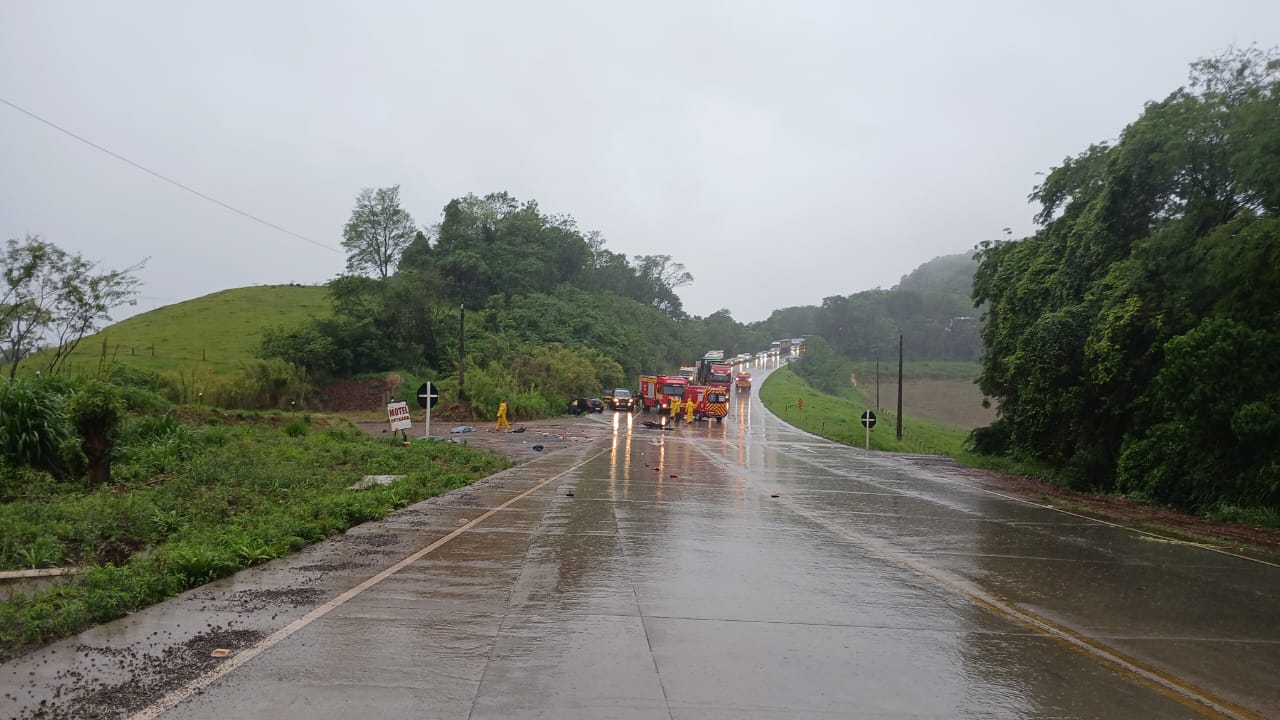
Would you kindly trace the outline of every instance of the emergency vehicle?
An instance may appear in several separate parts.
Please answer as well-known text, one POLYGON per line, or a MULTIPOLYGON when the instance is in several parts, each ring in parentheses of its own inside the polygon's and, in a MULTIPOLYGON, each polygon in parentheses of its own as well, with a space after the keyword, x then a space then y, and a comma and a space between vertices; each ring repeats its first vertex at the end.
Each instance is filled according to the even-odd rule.
POLYGON ((695 417, 714 419, 718 424, 728 415, 728 403, 729 395, 728 386, 716 386, 706 387, 695 410, 695 417))
POLYGON ((694 405, 694 411, 693 416, 695 420, 699 420, 703 418, 703 409, 702 404, 705 396, 709 388, 704 385, 691 385, 686 388, 683 402, 694 405))
POLYGON ((683 398, 689 383, 689 379, 679 376, 640 376, 640 382, 641 402, 643 411, 648 412, 652 410, 662 414, 670 414, 671 398, 683 398))

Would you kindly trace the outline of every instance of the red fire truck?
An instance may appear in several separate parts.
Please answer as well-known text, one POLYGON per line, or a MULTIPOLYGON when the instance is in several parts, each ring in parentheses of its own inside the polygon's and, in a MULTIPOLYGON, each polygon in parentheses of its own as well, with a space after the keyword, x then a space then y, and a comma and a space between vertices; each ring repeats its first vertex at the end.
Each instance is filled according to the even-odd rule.
POLYGON ((730 364, 711 364, 707 376, 705 383, 711 386, 719 386, 728 389, 733 383, 733 366, 730 364))
POLYGON ((661 414, 669 414, 672 398, 683 398, 689 383, 689 379, 679 376, 639 376, 642 409, 644 412, 655 411, 661 414))

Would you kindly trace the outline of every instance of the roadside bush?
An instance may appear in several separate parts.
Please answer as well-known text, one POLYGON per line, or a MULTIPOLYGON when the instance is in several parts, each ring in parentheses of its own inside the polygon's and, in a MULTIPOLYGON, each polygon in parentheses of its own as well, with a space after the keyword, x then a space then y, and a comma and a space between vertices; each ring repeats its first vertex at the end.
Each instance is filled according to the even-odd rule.
POLYGON ((67 406, 67 414, 80 437, 81 447, 88 464, 90 483, 99 484, 110 482, 110 468, 111 452, 121 422, 125 414, 124 402, 116 386, 99 380, 92 380, 72 396, 67 406))
POLYGON ((24 568, 34 569, 56 567, 62 563, 64 552, 63 546, 54 539, 47 536, 40 536, 30 543, 16 546, 11 553, 24 568))
POLYGON ((120 386, 120 394, 127 412, 131 414, 158 414, 166 412, 174 406, 158 393, 149 389, 133 386, 120 386))
POLYGON ((814 336, 806 339, 806 353, 797 361, 792 364, 794 372, 812 386, 826 393, 839 396, 844 394, 852 385, 851 379, 854 369, 853 363, 845 357, 836 354, 828 342, 818 336, 814 336))
POLYGON ((213 377, 212 370, 202 369, 181 370, 164 372, 159 375, 159 386, 157 391, 167 400, 176 404, 206 404, 201 394, 205 386, 213 377))
POLYGON ((505 401, 510 402, 517 394, 516 376, 511 371, 496 363, 491 362, 485 368, 468 369, 466 380, 466 392, 474 410, 480 418, 490 418, 495 417, 500 403, 505 401))
POLYGON ((196 436, 201 445, 205 447, 219 447, 224 445, 230 440, 230 432, 225 426, 218 425, 208 427, 198 432, 196 436))
POLYGON ((72 429, 67 416, 64 397, 52 391, 48 384, 19 379, 0 382, 0 458, 10 465, 25 466, 59 472, 64 468, 63 455, 64 447, 72 435, 72 429))
POLYGON ((162 396, 173 403, 193 404, 230 409, 256 410, 288 408, 292 400, 298 408, 303 406, 311 390, 305 371, 278 358, 246 361, 233 373, 215 373, 208 368, 168 372, 158 377, 162 396))
POLYGON ((198 436, 192 429, 176 423, 165 433, 143 437, 135 437, 118 444, 114 450, 117 481, 139 481, 152 479, 156 476, 174 472, 191 457, 199 445, 198 436))
POLYGON ((234 553, 218 545, 187 543, 179 543, 166 548, 161 556, 167 567, 178 574, 183 580, 186 586, 196 586, 228 574, 238 568, 239 564, 234 553))
MULTIPOLYGON (((592 364, 592 359, 602 362, 607 360, 597 351, 577 350, 557 345, 526 346, 513 364, 518 388, 528 388, 545 398, 552 407, 564 407, 573 398, 598 394, 603 379, 592 364)), ((606 371, 607 376, 620 377, 622 369, 615 363, 610 363, 617 369, 606 371)))
POLYGON ((532 419, 551 416, 562 412, 562 408, 553 408, 548 400, 540 394, 533 392, 526 392, 515 395, 509 402, 509 412, 512 419, 532 419))
POLYGON ((118 363, 113 363, 106 372, 106 379, 113 384, 122 388, 134 388, 158 393, 161 389, 162 384, 158 373, 118 363))
POLYGON ((1222 522, 1231 522, 1258 527, 1280 528, 1280 509, 1268 508, 1243 508, 1226 503, 1220 503, 1205 513, 1208 518, 1222 522))
POLYGON ((243 362, 238 374, 242 379, 245 395, 248 400, 246 407, 257 409, 289 408, 291 400, 301 407, 310 389, 304 371, 292 364, 278 358, 243 362))
POLYGON ((283 431, 288 437, 300 437, 309 433, 310 429, 309 419, 305 417, 303 418, 295 419, 284 426, 283 431))
POLYGON ((1011 439, 1008 420, 1002 418, 997 420, 990 425, 976 428, 970 432, 965 442, 966 447, 973 452, 984 455, 1003 455, 1011 450, 1011 439))

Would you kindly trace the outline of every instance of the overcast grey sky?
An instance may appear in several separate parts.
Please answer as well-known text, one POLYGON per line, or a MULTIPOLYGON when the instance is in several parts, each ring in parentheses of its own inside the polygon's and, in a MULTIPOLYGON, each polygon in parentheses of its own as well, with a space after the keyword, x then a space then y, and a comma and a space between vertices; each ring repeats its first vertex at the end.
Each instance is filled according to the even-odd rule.
MULTIPOLYGON (((702 316, 727 306, 740 321, 762 320, 773 310, 894 283, 933 256, 961 252, 1011 226, 1021 236, 1032 229, 1028 195, 1041 172, 1096 141, 1112 138, 1151 101, 1183 85, 1189 62, 1236 45, 1280 46, 1280 3, 1274 0, 1042 2, 364 2, 49 2, 0 1, 0 96, 167 176, 337 250, 354 198, 362 187, 401 184, 404 204, 421 224, 433 224, 453 196, 504 190, 604 232, 610 249, 630 255, 665 253, 684 263, 697 280, 680 291, 688 311, 702 316)), ((345 255, 306 243, 191 196, 0 104, 0 240, 34 233, 116 269, 149 257, 138 311, 245 284, 324 282, 343 271, 345 255)))

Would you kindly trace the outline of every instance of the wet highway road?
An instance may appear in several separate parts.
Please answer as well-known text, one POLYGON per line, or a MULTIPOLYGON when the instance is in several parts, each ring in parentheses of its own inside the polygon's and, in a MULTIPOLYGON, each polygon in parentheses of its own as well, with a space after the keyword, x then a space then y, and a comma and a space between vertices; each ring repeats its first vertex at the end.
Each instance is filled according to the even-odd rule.
POLYGON ((44 699, 48 717, 219 718, 743 718, 1123 718, 1280 717, 1280 568, 1189 545, 1173 543, 981 490, 958 470, 837 446, 798 432, 771 416, 753 399, 733 404, 728 422, 662 432, 641 427, 642 416, 606 415, 580 421, 612 423, 613 432, 345 534, 284 560, 258 567, 0 667, 0 707, 33 718, 44 699), (211 648, 232 650, 228 658, 210 659, 211 648))

